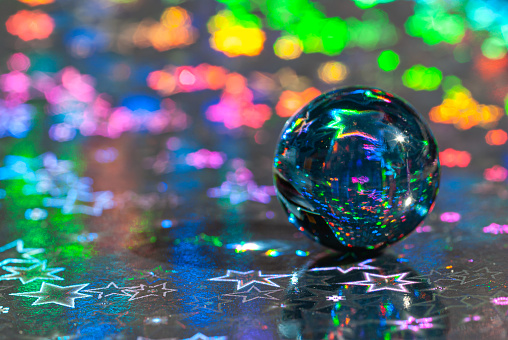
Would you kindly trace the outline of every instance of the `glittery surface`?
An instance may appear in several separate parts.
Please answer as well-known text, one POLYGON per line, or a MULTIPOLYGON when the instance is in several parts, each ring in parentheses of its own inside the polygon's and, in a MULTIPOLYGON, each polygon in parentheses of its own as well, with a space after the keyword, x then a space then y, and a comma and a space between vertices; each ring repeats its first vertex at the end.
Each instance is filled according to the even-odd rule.
POLYGON ((414 230, 432 208, 438 190, 440 169, 436 142, 428 126, 409 104, 393 95, 374 88, 353 87, 331 91, 313 100, 288 120, 282 131, 274 160, 274 174, 278 197, 288 213, 289 220, 315 240, 338 250, 359 249, 378 249, 395 242, 414 230))
MULTIPOLYGON (((508 106, 507 7, 504 1, 302 0, 13 0, 0 2, 0 340, 74 339, 179 340, 285 339, 506 339, 508 335, 508 209, 507 110, 508 106), (441 168, 440 191, 433 209, 409 236, 374 254, 337 252, 307 238, 290 223, 277 198, 273 177, 274 150, 285 121, 310 101, 328 90, 359 85, 382 89, 408 100, 430 126, 438 143, 441 168)), ((362 141, 359 151, 380 137, 365 127, 362 136, 337 137, 357 130, 329 121, 327 148, 336 140, 362 141)), ((373 174, 363 173, 351 174, 351 194, 373 189, 373 174)), ((392 164, 385 179, 405 179, 393 158, 385 156, 392 164)), ((431 200, 415 190, 413 206, 431 200)), ((406 148, 406 141, 387 142, 386 147, 406 148)), ((362 210, 362 219, 379 212, 362 210)), ((427 131, 411 125, 406 132, 427 131)), ((374 194, 367 201, 374 207, 374 194)))

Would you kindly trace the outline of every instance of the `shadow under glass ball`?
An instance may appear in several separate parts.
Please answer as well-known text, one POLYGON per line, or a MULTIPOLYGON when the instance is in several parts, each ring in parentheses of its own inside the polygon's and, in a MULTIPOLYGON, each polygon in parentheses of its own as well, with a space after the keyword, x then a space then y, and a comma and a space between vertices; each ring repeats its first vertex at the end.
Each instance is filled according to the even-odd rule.
POLYGON ((418 113, 403 99, 378 89, 363 87, 350 87, 332 91, 319 96, 304 107, 287 121, 282 131, 276 150, 274 161, 274 180, 278 198, 287 212, 290 222, 312 239, 333 249, 347 251, 378 250, 401 239, 417 227, 433 207, 439 186, 440 169, 437 144, 428 125, 418 113))

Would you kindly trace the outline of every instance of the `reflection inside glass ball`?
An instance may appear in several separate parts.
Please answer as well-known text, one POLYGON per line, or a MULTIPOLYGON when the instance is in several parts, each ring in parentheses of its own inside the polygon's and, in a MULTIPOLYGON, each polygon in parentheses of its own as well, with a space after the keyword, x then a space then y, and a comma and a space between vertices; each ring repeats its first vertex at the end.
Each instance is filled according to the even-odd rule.
POLYGON ((274 159, 274 178, 277 194, 289 217, 289 221, 313 239, 331 248, 350 251, 379 249, 402 238, 415 229, 432 208, 438 190, 440 170, 437 145, 429 127, 417 112, 401 98, 375 88, 351 87, 328 92, 316 98, 288 120, 282 131, 274 159))

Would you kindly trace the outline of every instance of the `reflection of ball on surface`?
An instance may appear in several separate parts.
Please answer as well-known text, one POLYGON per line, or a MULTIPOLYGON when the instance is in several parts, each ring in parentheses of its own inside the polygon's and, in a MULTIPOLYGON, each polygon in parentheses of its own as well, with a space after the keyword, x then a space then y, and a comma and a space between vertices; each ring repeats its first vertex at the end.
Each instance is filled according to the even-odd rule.
POLYGON ((282 131, 274 159, 274 176, 278 197, 288 213, 291 222, 313 239, 327 246, 340 250, 378 249, 395 242, 414 230, 432 208, 438 190, 440 169, 436 142, 428 126, 416 111, 401 98, 374 88, 350 87, 329 92, 316 98, 288 120, 282 131))

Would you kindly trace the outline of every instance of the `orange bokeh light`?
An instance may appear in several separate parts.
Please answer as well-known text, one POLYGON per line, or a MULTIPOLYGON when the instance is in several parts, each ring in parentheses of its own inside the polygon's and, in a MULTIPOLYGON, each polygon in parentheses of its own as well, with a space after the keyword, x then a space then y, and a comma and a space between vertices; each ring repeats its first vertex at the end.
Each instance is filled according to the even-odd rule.
POLYGON ((30 11, 26 10, 21 10, 7 19, 6 25, 7 31, 11 34, 17 36, 23 40, 28 41, 38 39, 47 39, 53 31, 55 26, 54 21, 49 15, 39 10, 30 11))
POLYGON ((311 87, 302 92, 296 92, 287 90, 282 93, 276 106, 276 112, 278 116, 285 117, 289 117, 293 115, 300 108, 309 102, 316 97, 322 93, 319 90, 313 87, 311 87))
POLYGON ((195 42, 197 35, 197 31, 192 25, 190 16, 186 10, 180 7, 176 6, 168 8, 162 13, 160 22, 148 19, 144 20, 138 25, 132 38, 135 45, 139 47, 146 47, 151 46, 159 51, 165 51, 177 47, 181 47, 190 45, 195 42))
POLYGON ((486 138, 486 142, 490 145, 501 145, 505 144, 508 139, 508 134, 503 130, 500 129, 496 130, 492 130, 488 132, 485 138, 486 138))
POLYGON ((19 1, 33 7, 33 6, 44 5, 49 4, 54 2, 54 0, 17 0, 19 1))
POLYGON ((465 130, 477 125, 487 128, 497 123, 503 117, 503 109, 494 105, 486 105, 480 104, 473 98, 468 90, 459 85, 451 90, 447 94, 441 105, 432 108, 429 114, 430 119, 435 123, 453 124, 460 129, 465 130))

